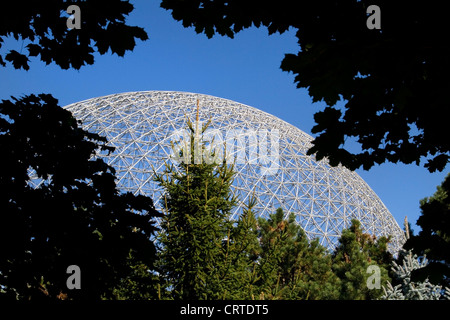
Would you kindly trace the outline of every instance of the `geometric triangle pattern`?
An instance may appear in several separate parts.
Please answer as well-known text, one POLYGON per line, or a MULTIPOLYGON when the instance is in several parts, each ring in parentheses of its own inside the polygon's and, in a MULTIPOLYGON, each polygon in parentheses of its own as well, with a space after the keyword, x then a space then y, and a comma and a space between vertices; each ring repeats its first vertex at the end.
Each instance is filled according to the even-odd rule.
POLYGON ((72 112, 75 118, 81 121, 83 128, 107 138, 109 145, 116 148, 111 154, 97 154, 116 169, 118 187, 121 191, 150 196, 159 212, 163 212, 161 202, 163 189, 153 180, 154 171, 161 173, 166 164, 176 164, 172 143, 183 141, 181 133, 186 129, 188 119, 205 123, 209 120, 213 139, 208 140, 211 149, 228 157, 235 165, 236 173, 232 188, 240 203, 234 210, 232 218, 236 218, 251 196, 255 196, 258 202, 255 208, 256 215, 266 217, 279 207, 283 208, 285 214, 295 213, 297 221, 310 239, 318 238, 321 244, 332 250, 337 245, 342 229, 349 227, 352 218, 359 219, 364 231, 375 236, 391 236, 390 251, 395 255, 406 240, 403 231, 380 199, 358 174, 341 166, 331 167, 326 160, 317 161, 306 153, 311 146, 312 137, 294 126, 272 115, 255 108, 225 99, 203 94, 169 91, 142 91, 116 94, 90 99, 63 107, 72 112))

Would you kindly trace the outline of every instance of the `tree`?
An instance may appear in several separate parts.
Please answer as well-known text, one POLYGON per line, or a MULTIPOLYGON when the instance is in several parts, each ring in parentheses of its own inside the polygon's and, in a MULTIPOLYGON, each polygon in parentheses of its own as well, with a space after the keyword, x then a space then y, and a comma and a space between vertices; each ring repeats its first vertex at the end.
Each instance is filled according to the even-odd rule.
POLYGON ((253 197, 245 207, 242 213, 232 227, 228 238, 225 243, 226 247, 226 254, 224 263, 226 267, 225 273, 230 275, 223 280, 225 283, 225 293, 221 296, 225 299, 238 300, 252 300, 260 298, 261 292, 257 283, 260 278, 258 267, 261 252, 261 248, 258 236, 258 223, 253 209, 256 204, 257 199, 253 197))
POLYGON ((300 48, 298 54, 286 54, 281 64, 281 70, 294 73, 297 87, 307 89, 314 102, 323 101, 327 104, 324 110, 317 112, 314 117, 316 124, 311 131, 317 135, 308 153, 320 160, 326 156, 332 165, 342 164, 351 169, 362 167, 366 169, 384 162, 420 163, 425 157, 428 171, 443 170, 449 161, 450 144, 447 129, 447 117, 442 117, 448 106, 446 94, 450 88, 450 82, 447 76, 450 70, 450 44, 441 37, 449 32, 445 10, 436 10, 439 4, 414 5, 407 1, 362 0, 333 1, 329 0, 313 1, 245 1, 239 0, 217 1, 205 1, 163 0, 160 6, 171 11, 174 19, 182 22, 184 27, 194 26, 197 33, 204 33, 210 38, 216 33, 230 37, 244 29, 252 26, 267 27, 269 34, 282 33, 291 28, 295 30, 300 48), (369 29, 367 25, 369 5, 377 5, 381 10, 381 29, 369 29), (362 150, 349 150, 344 143, 355 141, 362 150), (342 108, 336 105, 339 99, 346 103, 342 108))
POLYGON ((151 238, 156 230, 152 219, 158 215, 150 198, 119 192, 115 183, 115 170, 96 155, 113 150, 101 136, 83 130, 69 112, 59 107, 56 100, 49 95, 39 94, 0 102, 0 146, 3 153, 0 169, 0 224, 2 228, 0 235, 0 278, 1 296, 22 299, 52 298, 89 299, 114 298, 114 291, 121 281, 133 273, 133 265, 145 264, 150 269, 155 259, 155 248, 151 238), (81 290, 70 290, 66 283, 69 277, 68 266, 77 265, 81 271, 81 290))
MULTIPOLYGON (((0 171, 1 206, 0 223, 8 228, 0 237, 1 243, 12 243, 0 252, 0 293, 28 300, 44 296, 55 298, 100 298, 145 297, 154 296, 153 277, 148 271, 155 258, 155 247, 149 238, 156 231, 151 220, 158 215, 150 198, 119 193, 115 186, 114 169, 99 159, 89 160, 95 153, 113 151, 100 136, 83 131, 71 115, 57 106, 57 100, 45 94, 27 96, 0 104, 0 143, 7 159, 0 171), (66 269, 75 262, 82 271, 82 290, 67 291, 66 280, 68 276, 66 269), (133 287, 139 287, 141 291, 136 293, 133 287)), ((104 54, 110 50, 119 56, 134 48, 136 39, 147 40, 147 35, 142 28, 126 25, 125 18, 134 8, 128 1, 76 1, 52 0, 43 2, 30 1, 14 2, 4 5, 0 13, 0 49, 5 38, 11 37, 22 42, 22 51, 10 50, 0 54, 0 66, 10 62, 14 68, 29 70, 29 57, 38 56, 47 64, 54 63, 63 69, 77 69, 94 62, 93 52, 104 54), (81 10, 81 16, 74 16, 81 28, 69 29, 67 10, 72 4, 81 10)))
POLYGON ((154 270, 154 266, 146 264, 136 259, 132 253, 130 253, 125 262, 129 268, 129 273, 121 277, 118 285, 114 288, 112 293, 115 300, 148 300, 161 299, 160 285, 158 276, 154 270))
POLYGON ((363 233, 360 221, 353 219, 351 225, 348 229, 344 229, 339 240, 339 245, 336 249, 333 255, 333 270, 341 281, 340 299, 345 300, 356 300, 375 299, 382 295, 381 285, 389 280, 388 270, 393 258, 387 250, 387 244, 389 239, 385 237, 381 237, 376 241, 375 237, 368 234, 363 233), (369 276, 371 275, 369 266, 374 266, 379 268, 379 288, 370 288, 368 285, 369 276))
POLYGON ((225 162, 207 162, 200 154, 200 160, 196 155, 196 151, 206 155, 205 146, 200 139, 207 127, 197 128, 189 121, 188 127, 190 131, 190 147, 180 150, 180 157, 187 160, 189 156, 192 161, 181 161, 178 165, 178 170, 172 165, 168 165, 163 173, 157 176, 156 180, 164 188, 165 194, 161 204, 166 211, 161 224, 161 231, 158 238, 160 248, 158 266, 158 271, 163 280, 168 284, 164 286, 170 298, 177 299, 221 299, 226 291, 226 285, 234 275, 228 272, 227 257, 227 250, 232 224, 229 218, 231 210, 236 205, 236 199, 232 196, 230 187, 232 183, 234 174, 232 167, 225 162))
POLYGON ((0 65, 6 66, 6 62, 10 62, 16 69, 29 69, 29 57, 38 57, 47 64, 54 63, 64 69, 72 68, 79 69, 86 64, 90 65, 94 63, 94 57, 93 53, 97 52, 103 55, 111 49, 111 53, 123 56, 127 50, 133 50, 136 44, 136 39, 147 40, 148 36, 142 28, 127 25, 125 19, 133 9, 133 5, 129 1, 113 0, 88 0, 78 1, 52 0, 50 1, 12 1, 0 11, 0 49, 4 39, 10 36, 24 44, 27 52, 22 53, 15 50, 10 50, 4 55, 0 54, 0 65), (80 29, 68 29, 67 24, 68 15, 66 11, 71 4, 77 5, 80 9, 80 29))
POLYGON ((445 287, 445 289, 438 285, 433 285, 427 278, 422 282, 416 282, 412 281, 412 271, 419 270, 427 266, 428 262, 426 258, 418 259, 417 255, 413 255, 410 249, 407 251, 403 250, 399 253, 401 254, 402 265, 397 264, 394 260, 392 268, 395 277, 399 284, 393 287, 389 281, 383 288, 384 293, 380 299, 393 300, 431 300, 450 299, 450 289, 445 287))
POLYGON ((417 221, 417 225, 423 229, 416 236, 412 236, 404 245, 404 249, 410 249, 416 254, 420 256, 426 255, 429 262, 425 267, 412 271, 413 280, 418 281, 422 281, 428 277, 430 282, 444 286, 450 287, 450 174, 448 174, 433 196, 425 198, 420 201, 421 215, 417 221))
POLYGON ((284 219, 284 211, 280 208, 267 219, 259 218, 261 252, 258 262, 260 278, 257 283, 264 298, 273 299, 334 299, 338 297, 339 279, 331 272, 331 256, 324 247, 319 244, 318 240, 314 240, 310 243, 305 233, 300 226, 296 223, 294 214, 290 214, 288 219, 284 219))

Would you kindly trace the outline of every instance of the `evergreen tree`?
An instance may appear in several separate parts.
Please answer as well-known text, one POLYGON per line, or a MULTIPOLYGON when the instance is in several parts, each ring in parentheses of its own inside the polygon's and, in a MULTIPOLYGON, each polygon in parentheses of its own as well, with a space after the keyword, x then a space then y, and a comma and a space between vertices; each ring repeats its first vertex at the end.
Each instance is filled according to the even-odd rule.
POLYGON ((368 234, 363 233, 360 221, 353 219, 351 226, 347 229, 343 230, 339 240, 340 244, 336 249, 333 256, 333 272, 341 279, 340 299, 345 300, 354 300, 377 299, 382 293, 381 286, 378 288, 369 288, 368 283, 368 279, 371 275, 369 266, 378 266, 380 278, 378 283, 382 284, 389 280, 388 271, 388 267, 393 258, 387 250, 387 246, 389 239, 385 237, 380 237, 377 242, 375 237, 368 234))
POLYGON ((294 297, 297 299, 324 300, 335 300, 339 298, 340 279, 332 272, 332 257, 325 247, 320 244, 318 239, 314 239, 310 243, 309 247, 300 259, 300 263, 297 272, 298 279, 292 283, 296 286, 296 292, 294 297))
POLYGON ((402 250, 400 254, 402 258, 402 264, 400 265, 395 262, 393 262, 392 270, 395 278, 400 284, 393 286, 389 281, 383 288, 384 293, 380 299, 395 300, 431 300, 450 299, 450 289, 448 288, 443 289, 442 286, 431 284, 427 278, 422 282, 413 282, 411 276, 413 271, 425 268, 428 264, 428 260, 424 256, 422 259, 418 259, 417 255, 413 254, 411 250, 406 251, 402 250))
POLYGON ((232 229, 225 245, 226 255, 224 263, 226 267, 225 274, 229 275, 223 279, 226 291, 223 295, 224 299, 244 300, 259 298, 259 292, 256 283, 259 278, 257 266, 261 250, 258 237, 258 227, 253 208, 256 203, 256 199, 252 197, 237 222, 232 229))
POLYGON ((291 267, 293 267, 295 258, 297 252, 302 250, 305 244, 300 230, 293 224, 291 224, 292 220, 284 221, 284 213, 282 209, 278 208, 275 214, 270 215, 268 219, 259 218, 258 223, 260 231, 261 254, 259 264, 259 272, 260 276, 259 285, 261 292, 264 292, 264 296, 270 299, 279 299, 283 298, 283 289, 291 279, 291 267))
POLYGON ((261 254, 259 261, 259 271, 260 275, 259 284, 260 290, 264 298, 275 299, 333 299, 338 297, 338 279, 331 271, 331 257, 316 239, 310 243, 305 233, 300 226, 296 223, 294 214, 290 214, 286 220, 282 209, 280 208, 266 220, 261 218, 258 220, 260 229, 261 254))
POLYGON ((232 225, 229 219, 231 209, 236 205, 236 199, 231 195, 230 188, 234 174, 232 168, 224 161, 218 164, 209 162, 198 156, 197 152, 206 153, 206 146, 200 143, 199 136, 205 132, 207 125, 198 130, 188 121, 188 127, 191 132, 189 149, 180 150, 180 157, 192 161, 182 161, 178 166, 178 170, 173 166, 167 166, 163 174, 158 175, 156 179, 165 190, 163 205, 166 211, 162 221, 159 239, 160 250, 158 263, 160 276, 165 282, 165 288, 169 298, 180 299, 220 299, 226 291, 226 285, 229 281, 230 273, 224 262, 228 261, 227 252, 232 225))
POLYGON ((159 280, 152 267, 135 259, 134 255, 130 253, 126 260, 125 265, 129 266, 130 271, 127 277, 122 277, 119 284, 113 291, 113 295, 116 300, 154 300, 160 298, 160 291, 159 280))

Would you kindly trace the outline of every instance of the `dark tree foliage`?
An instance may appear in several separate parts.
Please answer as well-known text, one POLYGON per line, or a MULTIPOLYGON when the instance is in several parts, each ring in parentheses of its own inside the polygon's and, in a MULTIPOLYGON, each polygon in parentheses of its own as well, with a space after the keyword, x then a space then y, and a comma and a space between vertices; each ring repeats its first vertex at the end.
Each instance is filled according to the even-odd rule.
POLYGON ((0 52, 0 65, 6 66, 6 62, 11 62, 14 68, 29 70, 29 57, 39 56, 41 60, 47 64, 54 63, 64 69, 72 68, 79 69, 85 65, 90 65, 94 63, 94 51, 104 55, 108 50, 122 57, 127 50, 133 50, 136 44, 135 39, 147 40, 148 36, 142 28, 126 25, 126 17, 133 9, 133 5, 129 1, 113 0, 95 0, 73 1, 56 0, 38 1, 26 1, 8 1, 7 5, 2 4, 0 12, 0 50, 5 39, 11 37, 22 42, 22 50, 18 51, 5 48, 7 52, 0 52), (68 15, 65 10, 72 4, 79 6, 81 13, 81 29, 68 29, 67 24, 68 15))
POLYGON ((104 138, 80 128, 70 112, 59 107, 56 100, 48 94, 26 96, 19 99, 3 100, 0 104, 0 147, 2 151, 2 163, 0 170, 0 296, 22 299, 50 298, 87 299, 113 298, 114 288, 129 275, 137 276, 132 266, 142 264, 151 266, 155 258, 155 247, 150 239, 155 230, 152 219, 158 215, 150 198, 126 193, 119 193, 115 183, 114 169, 99 158, 90 158, 98 152, 109 152, 113 149, 107 146, 104 138), (69 290, 66 284, 68 276, 67 267, 75 264, 81 268, 81 290, 69 290), (29 180, 34 171, 37 177, 33 182, 42 182, 36 189, 29 180))
POLYGON ((174 19, 182 21, 184 27, 194 26, 196 32, 212 37, 216 33, 230 37, 242 30, 252 26, 267 27, 269 34, 286 32, 289 28, 295 28, 300 48, 298 54, 286 54, 281 64, 281 70, 295 73, 295 81, 298 88, 307 88, 314 102, 323 101, 327 104, 325 109, 315 114, 316 123, 311 132, 318 134, 309 153, 320 159, 327 157, 332 165, 342 164, 352 169, 362 167, 367 170, 374 165, 386 162, 420 163, 425 158, 428 171, 443 170, 449 161, 450 141, 448 137, 448 119, 444 115, 448 108, 447 94, 450 90, 450 42, 446 40, 450 27, 447 21, 447 12, 441 8, 442 4, 432 0, 420 5, 404 0, 345 0, 341 1, 323 0, 314 1, 196 0, 163 0, 161 6, 171 11, 174 19), (381 30, 366 28, 368 5, 378 5, 381 10, 381 30), (361 151, 348 151, 345 145, 347 138, 358 141, 361 151), (345 106, 341 108, 335 105, 340 100, 345 100, 345 106))
POLYGON ((417 221, 417 225, 423 229, 415 236, 411 236, 404 246, 405 249, 411 249, 420 256, 426 255, 429 263, 426 267, 413 271, 412 275, 413 279, 419 281, 428 278, 431 282, 448 287, 450 286, 450 174, 448 174, 433 196, 421 200, 420 205, 422 213, 417 221))

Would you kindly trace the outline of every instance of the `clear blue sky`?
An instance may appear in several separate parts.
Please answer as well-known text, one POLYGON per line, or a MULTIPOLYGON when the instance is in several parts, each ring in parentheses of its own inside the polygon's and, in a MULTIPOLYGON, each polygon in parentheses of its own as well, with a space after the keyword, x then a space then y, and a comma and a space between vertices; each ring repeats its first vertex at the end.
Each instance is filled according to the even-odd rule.
MULTIPOLYGON (((103 56, 96 55, 94 65, 84 67, 79 70, 62 70, 54 65, 47 65, 32 57, 30 71, 16 70, 10 67, 0 68, 0 100, 33 93, 50 93, 59 100, 61 106, 91 98, 121 92, 148 90, 162 90, 183 91, 208 94, 232 100, 255 107, 272 114, 294 125, 309 134, 314 124, 313 114, 325 105, 320 103, 313 104, 306 90, 296 88, 293 74, 283 72, 279 67, 285 53, 295 53, 299 50, 293 30, 282 35, 269 36, 266 29, 247 29, 232 39, 219 36, 209 39, 204 35, 199 35, 191 28, 186 29, 171 17, 170 12, 159 7, 160 0, 134 0, 135 9, 128 19, 128 24, 143 27, 149 35, 149 41, 138 41, 135 51, 129 52, 122 58, 108 54, 103 56)), ((430 174, 425 168, 414 165, 384 164, 367 171, 357 171, 382 200, 402 227, 405 214, 416 230, 415 223, 420 214, 419 200, 434 193, 448 171, 430 174)), ((2 50, 13 49, 20 51, 24 42, 6 41, 2 50)))

